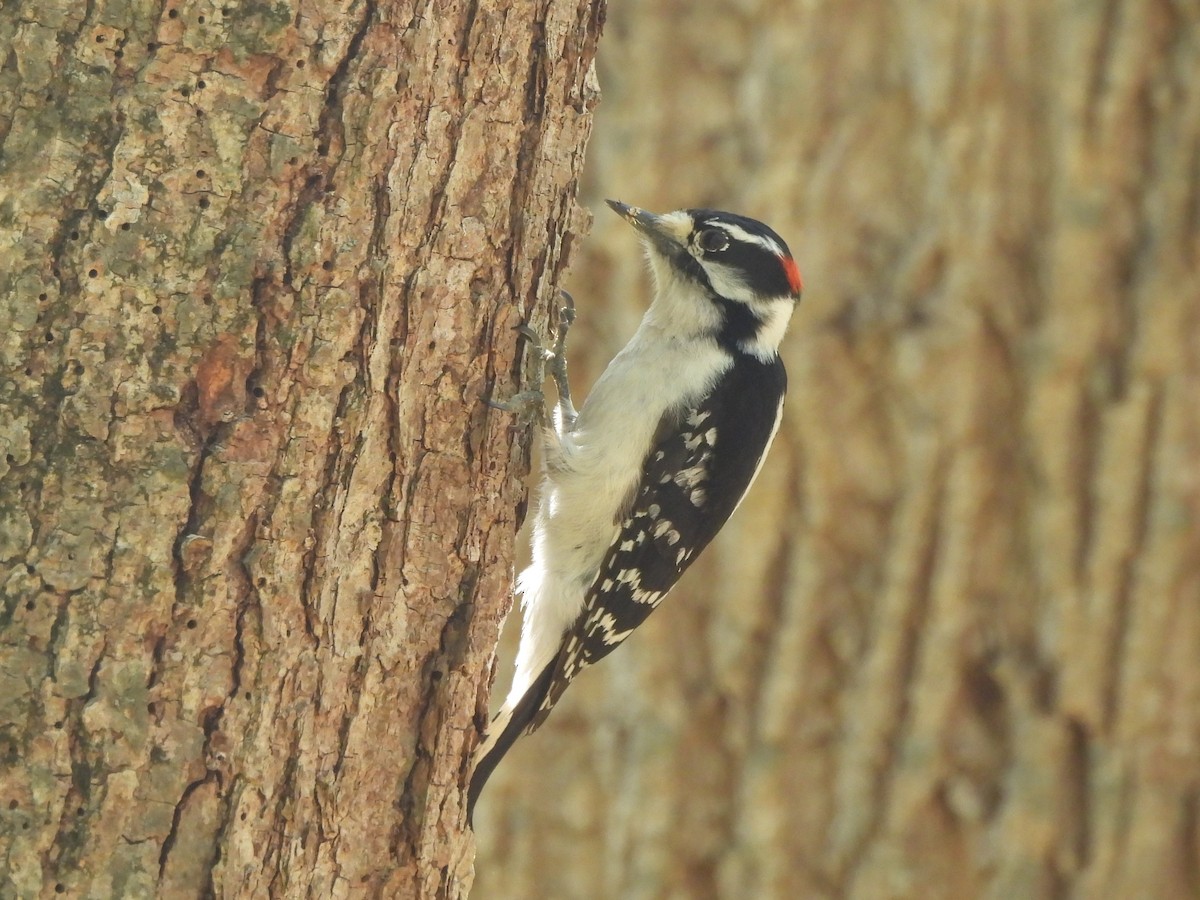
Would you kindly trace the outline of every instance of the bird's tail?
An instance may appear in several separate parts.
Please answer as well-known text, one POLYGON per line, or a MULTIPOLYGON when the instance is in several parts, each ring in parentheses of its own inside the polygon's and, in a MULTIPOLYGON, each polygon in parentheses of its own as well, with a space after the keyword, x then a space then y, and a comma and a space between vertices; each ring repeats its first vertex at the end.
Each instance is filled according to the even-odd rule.
POLYGON ((557 657, 548 663, 513 707, 506 703, 496 715, 489 726, 487 735, 474 754, 475 765, 468 789, 467 810, 468 824, 472 824, 473 810, 484 785, 500 761, 520 736, 530 730, 535 716, 547 695, 554 674, 557 657))

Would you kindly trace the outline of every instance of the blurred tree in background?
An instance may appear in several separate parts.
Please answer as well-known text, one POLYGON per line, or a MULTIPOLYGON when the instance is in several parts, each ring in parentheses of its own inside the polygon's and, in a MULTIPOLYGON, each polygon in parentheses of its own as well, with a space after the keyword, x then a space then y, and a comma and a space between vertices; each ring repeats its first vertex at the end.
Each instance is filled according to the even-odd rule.
MULTIPOLYGON (((784 346, 792 384, 782 435, 749 500, 662 610, 613 658, 581 679, 544 729, 502 764, 479 809, 478 898, 814 897, 1189 898, 1200 896, 1200 87, 1200 10, 1187 3, 931 3, 677 1, 614 4, 600 54, 603 99, 587 161, 591 208, 607 195, 658 210, 713 204, 764 219, 788 239, 810 286, 784 346)), ((650 292, 632 233, 601 211, 570 281, 581 311, 572 351, 581 396, 635 326, 650 292)))

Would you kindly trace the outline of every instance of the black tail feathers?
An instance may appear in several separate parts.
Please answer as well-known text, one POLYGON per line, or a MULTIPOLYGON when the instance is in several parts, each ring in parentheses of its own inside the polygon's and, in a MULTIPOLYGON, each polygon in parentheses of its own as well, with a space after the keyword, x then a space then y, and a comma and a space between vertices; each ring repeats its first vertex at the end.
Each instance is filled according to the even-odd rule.
POLYGON ((493 719, 487 736, 476 751, 476 763, 468 788, 467 809, 468 825, 473 826, 473 811, 482 789, 500 761, 520 736, 535 727, 532 723, 548 692, 556 668, 557 658, 545 667, 511 711, 503 708, 493 719))

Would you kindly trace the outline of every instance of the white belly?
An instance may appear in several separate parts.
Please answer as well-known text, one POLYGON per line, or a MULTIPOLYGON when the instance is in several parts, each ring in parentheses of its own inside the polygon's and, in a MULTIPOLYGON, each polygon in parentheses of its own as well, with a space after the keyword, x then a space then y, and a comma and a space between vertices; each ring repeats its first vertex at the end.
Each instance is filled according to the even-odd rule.
POLYGON ((585 594, 617 532, 618 513, 631 494, 660 418, 669 409, 697 402, 711 387, 713 381, 732 361, 717 345, 663 341, 661 334, 648 341, 645 332, 656 326, 645 322, 631 341, 612 361, 587 398, 571 433, 547 438, 544 482, 533 532, 532 562, 517 582, 526 609, 517 669, 507 702, 515 703, 557 651, 564 631, 573 623, 583 606, 585 594))

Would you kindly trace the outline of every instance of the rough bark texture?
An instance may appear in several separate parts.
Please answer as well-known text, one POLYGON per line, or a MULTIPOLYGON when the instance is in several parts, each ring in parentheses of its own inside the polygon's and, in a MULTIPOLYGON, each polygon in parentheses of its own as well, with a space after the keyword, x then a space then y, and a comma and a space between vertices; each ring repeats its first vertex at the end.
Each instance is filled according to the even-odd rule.
MULTIPOLYGON (((614 6, 599 63, 605 98, 589 153, 589 192, 657 208, 711 204, 762 217, 788 238, 809 284, 785 348, 792 384, 782 435, 750 498, 685 583, 620 651, 577 682, 544 728, 502 764, 479 808, 478 896, 496 898, 1194 898, 1200 895, 1200 86, 1200 9, 1177 2, 989 2, 677 2, 614 6)), ((648 287, 629 229, 602 215, 570 282, 580 310, 574 344, 580 396, 639 316, 648 287)))
POLYGON ((42 0, 0 10, 0 188, 0 896, 463 897, 470 883, 473 846, 465 827, 463 787, 500 619, 509 602, 512 545, 528 462, 526 432, 479 398, 515 390, 515 323, 544 319, 583 217, 573 199, 596 91, 592 63, 604 3, 587 0, 500 3, 284 0, 273 4, 42 0))

